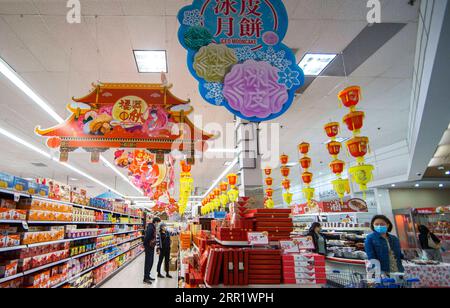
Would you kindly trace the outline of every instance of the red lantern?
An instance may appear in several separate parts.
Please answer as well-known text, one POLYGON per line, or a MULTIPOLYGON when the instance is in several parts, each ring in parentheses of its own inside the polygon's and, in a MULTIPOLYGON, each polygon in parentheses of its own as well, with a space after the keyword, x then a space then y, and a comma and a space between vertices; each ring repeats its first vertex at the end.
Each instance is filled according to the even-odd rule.
POLYGON ((340 126, 338 122, 334 122, 327 124, 324 128, 326 133, 328 137, 333 138, 334 138, 339 134, 339 130, 340 126))
POLYGON ((357 86, 353 86, 345 89, 339 93, 338 97, 339 97, 345 107, 353 109, 359 102, 361 98, 361 88, 357 86))
POLYGON ((191 172, 191 168, 192 166, 188 164, 187 163, 186 161, 182 161, 180 162, 181 168, 183 173, 189 173, 191 172))
POLYGON ((310 144, 308 143, 304 142, 302 143, 298 146, 298 148, 300 153, 304 155, 308 154, 310 148, 310 144))
POLYGON ((219 188, 215 188, 213 192, 214 192, 214 196, 216 197, 220 196, 221 190, 219 188))
POLYGON ((347 146, 350 153, 354 158, 361 158, 365 156, 368 152, 369 137, 355 137, 347 142, 347 146))
POLYGON ((335 156, 339 155, 339 154, 341 150, 342 144, 339 142, 334 142, 334 141, 327 144, 328 151, 330 155, 335 156))
POLYGON ((345 162, 344 162, 340 160, 334 160, 334 161, 330 163, 330 167, 333 173, 338 175, 343 173, 345 166, 345 162))
POLYGON ((271 177, 267 177, 265 180, 266 185, 268 186, 272 186, 273 184, 273 179, 271 177))
POLYGON ((309 169, 311 166, 311 158, 307 157, 302 157, 304 158, 301 158, 299 162, 300 162, 301 167, 304 169, 309 169))
POLYGON ((228 182, 228 184, 231 186, 235 186, 237 182, 237 175, 235 174, 230 174, 227 176, 228 182))
POLYGON ((346 124, 349 130, 353 132, 355 131, 357 132, 362 128, 364 123, 365 113, 361 111, 353 111, 355 112, 351 112, 344 117, 343 120, 346 124))
POLYGON ((290 168, 286 167, 282 167, 281 170, 280 168, 282 176, 286 178, 287 177, 289 176, 290 172, 290 168))
POLYGON ((220 185, 220 190, 223 192, 227 191, 228 187, 228 183, 224 182, 223 181, 220 185))
POLYGON ((304 183, 308 185, 311 184, 313 178, 313 174, 309 172, 304 172, 302 175, 302 179, 304 183))
POLYGON ((272 172, 272 169, 268 167, 264 169, 265 174, 266 176, 270 176, 272 172))
POLYGON ((47 144, 49 148, 55 149, 60 147, 61 143, 61 139, 58 137, 53 137, 49 139, 48 138, 47 144))
POLYGON ((271 188, 269 188, 265 190, 267 197, 271 198, 273 195, 274 190, 271 188))
POLYGON ((289 161, 289 156, 285 154, 284 154, 280 156, 280 161, 282 165, 287 165, 289 161))
POLYGON ((289 190, 290 189, 290 185, 291 183, 289 179, 286 179, 282 181, 282 186, 283 186, 285 190, 289 190))

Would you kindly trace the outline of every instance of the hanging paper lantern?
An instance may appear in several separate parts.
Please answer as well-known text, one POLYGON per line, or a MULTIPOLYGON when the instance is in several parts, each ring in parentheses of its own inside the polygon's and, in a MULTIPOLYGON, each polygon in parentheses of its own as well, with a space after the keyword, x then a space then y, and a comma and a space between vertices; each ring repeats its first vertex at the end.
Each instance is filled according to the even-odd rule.
POLYGON ((290 172, 290 168, 286 167, 282 167, 280 170, 283 177, 287 178, 289 176, 290 172))
POLYGON ((353 181, 357 183, 362 191, 364 192, 368 189, 367 184, 371 182, 373 179, 373 174, 374 166, 370 165, 360 165, 356 166, 349 169, 349 172, 352 176, 353 181))
POLYGON ((330 167, 333 173, 339 176, 344 172, 345 164, 345 162, 337 159, 330 163, 330 167))
POLYGON ((289 190, 291 186, 289 185, 291 184, 290 180, 286 179, 282 181, 282 185, 285 190, 289 190))
POLYGON ((308 143, 304 142, 302 143, 298 146, 298 148, 300 153, 304 155, 308 154, 310 148, 310 144, 308 143))
POLYGON ((284 194, 283 192, 283 199, 286 204, 290 206, 290 205, 292 202, 293 198, 293 194, 289 192, 285 192, 284 194))
POLYGON ((236 202, 238 200, 239 196, 239 191, 235 188, 233 188, 229 190, 227 194, 230 201, 231 202, 236 202))
POLYGON ((305 198, 307 200, 308 204, 310 204, 314 197, 315 189, 310 187, 307 187, 302 190, 305 198))
POLYGON ((348 88, 347 88, 340 92, 338 96, 344 106, 353 110, 355 107, 359 102, 361 98, 361 88, 358 86, 353 86, 348 88))
POLYGON ((224 182, 221 182, 220 186, 220 190, 223 192, 227 191, 228 187, 228 183, 224 182))
POLYGON ((368 152, 369 138, 367 137, 354 137, 354 138, 348 141, 347 144, 348 149, 350 153, 353 157, 357 159, 358 163, 362 163, 364 161, 364 157, 368 152))
POLYGON ((326 133, 328 137, 333 139, 334 140, 339 133, 339 130, 340 126, 338 122, 331 122, 333 123, 328 123, 324 128, 326 133))
POLYGON ((192 166, 187 163, 187 162, 183 160, 183 161, 180 162, 181 168, 183 173, 190 173, 191 171, 192 166))
POLYGON ((332 180, 333 189, 337 194, 341 200, 341 202, 345 195, 350 193, 350 184, 348 179, 337 179, 333 181, 332 180))
POLYGON ((268 167, 264 169, 265 174, 266 176, 270 176, 272 172, 272 169, 268 167))
POLYGON ((269 188, 265 190, 266 194, 266 196, 270 198, 273 197, 274 190, 271 188, 269 188))
POLYGON ((269 177, 265 179, 265 182, 267 186, 272 186, 273 184, 273 178, 269 177))
POLYGON ((353 111, 346 115, 343 119, 344 123, 347 125, 348 129, 354 133, 356 135, 358 135, 364 123, 365 113, 361 111, 353 111))
POLYGON ((235 174, 230 174, 227 176, 228 182, 228 184, 231 186, 235 186, 237 183, 237 175, 235 174))
POLYGON ((299 162, 300 162, 301 167, 306 170, 307 169, 309 169, 311 167, 312 159, 306 156, 302 158, 301 158, 299 162))
POLYGON ((221 190, 218 188, 214 189, 213 192, 216 199, 219 195, 220 197, 221 190))
POLYGON ((341 150, 342 146, 343 145, 339 142, 331 141, 333 142, 328 143, 327 146, 329 154, 335 158, 338 156, 341 150))
POLYGON ((267 199, 266 199, 265 203, 264 201, 265 208, 269 209, 273 209, 275 206, 275 205, 274 201, 270 198, 269 198, 267 199))
POLYGON ((304 172, 302 175, 302 179, 305 184, 307 185, 311 184, 311 183, 313 179, 313 174, 309 172, 304 172))
POLYGON ((284 154, 280 156, 280 161, 283 166, 287 165, 289 161, 289 156, 285 154, 284 154))
POLYGON ((49 139, 48 138, 47 143, 48 147, 54 149, 59 148, 61 144, 61 139, 58 137, 53 137, 49 139))

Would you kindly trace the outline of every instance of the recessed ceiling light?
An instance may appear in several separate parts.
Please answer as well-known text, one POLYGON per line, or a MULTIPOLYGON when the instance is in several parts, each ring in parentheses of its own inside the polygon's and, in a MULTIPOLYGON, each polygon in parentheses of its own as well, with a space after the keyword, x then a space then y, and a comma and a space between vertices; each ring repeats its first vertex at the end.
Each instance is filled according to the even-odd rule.
POLYGON ((396 187, 396 184, 392 184, 391 187, 396 187))
POLYGON ((420 184, 415 184, 416 189, 418 187, 420 187, 420 184))
POLYGON ((444 187, 444 184, 439 184, 439 187, 442 188, 444 187))
POLYGON ((441 170, 445 170, 445 167, 444 166, 441 166, 437 167, 437 169, 443 171, 441 170))
POLYGON ((446 171, 445 174, 446 175, 450 175, 450 171, 446 171))
POLYGON ((167 63, 167 52, 164 50, 135 50, 133 51, 139 73, 159 73, 163 72, 166 73, 168 72, 167 63))
POLYGON ((71 181, 79 181, 79 179, 75 178, 70 178, 71 181))
POLYGON ((336 58, 337 54, 324 54, 316 53, 318 54, 311 53, 307 53, 300 62, 299 65, 304 72, 305 76, 316 76, 320 75, 327 66, 336 58))

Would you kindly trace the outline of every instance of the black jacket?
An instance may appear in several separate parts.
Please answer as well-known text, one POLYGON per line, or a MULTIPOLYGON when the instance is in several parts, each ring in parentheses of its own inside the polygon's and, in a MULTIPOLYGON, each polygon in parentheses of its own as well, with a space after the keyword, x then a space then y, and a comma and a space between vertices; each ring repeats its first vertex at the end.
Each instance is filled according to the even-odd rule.
POLYGON ((149 224, 147 228, 146 233, 144 239, 144 247, 147 249, 151 249, 155 248, 156 244, 156 228, 154 224, 149 224))
MULTIPOLYGON (((419 235, 419 241, 421 246, 423 250, 427 250, 432 249, 434 248, 429 247, 428 238, 428 234, 422 233, 421 233, 419 235)), ((440 244, 441 242, 437 236, 430 232, 429 235, 430 235, 432 240, 436 243, 436 245, 440 244)))
POLYGON ((165 232, 160 232, 160 246, 161 250, 170 250, 171 246, 171 233, 167 231, 165 232))
POLYGON ((318 243, 319 241, 319 237, 320 235, 323 239, 325 244, 325 254, 327 254, 328 253, 326 237, 323 235, 322 234, 318 235, 317 234, 316 232, 310 232, 306 235, 312 237, 315 249, 312 251, 315 253, 319 253, 319 247, 318 243))

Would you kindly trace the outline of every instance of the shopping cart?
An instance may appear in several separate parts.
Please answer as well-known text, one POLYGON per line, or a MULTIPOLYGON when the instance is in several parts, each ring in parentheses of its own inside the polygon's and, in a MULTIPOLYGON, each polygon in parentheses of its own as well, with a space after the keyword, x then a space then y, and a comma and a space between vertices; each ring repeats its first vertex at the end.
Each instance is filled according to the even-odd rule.
POLYGON ((413 288, 420 283, 420 279, 416 278, 397 277, 397 279, 385 277, 378 279, 374 279, 368 280, 366 276, 359 272, 349 271, 344 271, 334 270, 334 271, 327 273, 327 288, 365 288, 388 289, 392 289, 413 288))
POLYGON ((398 280, 391 278, 383 278, 381 279, 375 283, 374 287, 376 288, 383 289, 402 289, 413 288, 418 284, 420 283, 420 279, 416 278, 403 278, 399 280, 398 280))

